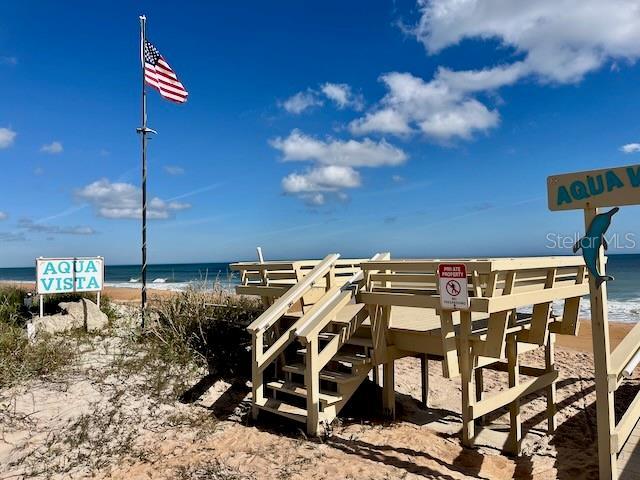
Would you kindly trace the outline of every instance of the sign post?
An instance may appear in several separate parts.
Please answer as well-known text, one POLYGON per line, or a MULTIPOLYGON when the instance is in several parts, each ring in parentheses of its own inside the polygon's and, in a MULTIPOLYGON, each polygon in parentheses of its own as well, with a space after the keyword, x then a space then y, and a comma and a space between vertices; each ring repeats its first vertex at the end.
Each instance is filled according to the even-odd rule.
POLYGON ((44 295, 60 293, 93 292, 97 293, 97 305, 100 306, 100 298, 104 283, 104 257, 43 258, 39 256, 36 260, 36 290, 39 297, 40 317, 44 317, 44 295))
POLYGON ((440 264, 438 267, 438 280, 440 296, 440 302, 443 309, 450 310, 467 310, 469 306, 468 285, 466 267, 464 264, 440 264))
MULTIPOLYGON (((590 270, 589 281, 596 396, 599 472, 599 479, 618 479, 618 455, 628 437, 621 438, 620 428, 616 424, 614 406, 614 393, 619 383, 618 365, 612 365, 612 355, 610 344, 607 299, 607 291, 605 267, 606 260, 602 243, 606 247, 606 241, 600 237, 600 243, 596 244, 597 252, 591 252, 595 274, 590 270)), ((554 211, 583 209, 584 213, 585 232, 589 231, 596 218, 602 215, 601 208, 625 205, 640 205, 640 164, 620 167, 550 176, 547 180, 549 210, 554 211)), ((636 341, 634 356, 640 349, 640 341, 636 341)), ((638 419, 636 417, 628 431, 630 433, 638 419)), ((587 262, 586 252, 583 245, 583 253, 587 262)), ((633 330, 628 335, 638 335, 633 330)), ((634 341, 633 337, 624 340, 634 341)))

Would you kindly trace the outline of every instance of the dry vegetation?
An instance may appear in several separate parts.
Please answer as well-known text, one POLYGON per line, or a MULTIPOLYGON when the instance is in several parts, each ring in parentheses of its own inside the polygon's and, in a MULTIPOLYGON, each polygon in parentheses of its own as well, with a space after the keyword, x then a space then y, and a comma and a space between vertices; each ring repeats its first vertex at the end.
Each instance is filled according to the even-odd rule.
MULTIPOLYGON (((113 320, 105 331, 94 334, 75 331, 62 335, 40 335, 35 343, 27 339, 25 325, 31 315, 22 305, 24 292, 8 286, 0 291, 0 435, 6 447, 0 441, 0 479, 7 471, 19 478, 41 477, 46 478, 91 477, 123 458, 142 460, 155 453, 153 446, 140 441, 147 432, 190 430, 201 437, 216 430, 219 421, 208 410, 193 408, 189 404, 216 380, 224 377, 232 382, 244 382, 242 364, 250 365, 247 359, 249 345, 244 327, 262 311, 257 302, 230 295, 220 288, 209 291, 192 289, 153 305, 148 314, 147 328, 141 332, 139 314, 135 308, 103 302, 103 307, 113 320), (7 464, 3 467, 3 452, 7 455, 7 464)), ((175 471, 175 478, 245 478, 214 462, 194 469, 183 467, 175 471)), ((54 313, 58 302, 74 299, 59 297, 46 303, 48 311, 54 313)))

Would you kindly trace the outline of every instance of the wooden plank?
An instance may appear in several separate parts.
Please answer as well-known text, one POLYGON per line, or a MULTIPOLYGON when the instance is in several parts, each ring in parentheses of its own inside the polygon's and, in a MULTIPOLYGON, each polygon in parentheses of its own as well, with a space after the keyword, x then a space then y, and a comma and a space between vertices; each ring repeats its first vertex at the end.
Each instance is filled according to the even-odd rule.
POLYGON ((547 386, 552 382, 556 381, 558 377, 558 371, 553 371, 528 381, 520 383, 518 386, 502 391, 475 404, 471 408, 473 419, 487 414, 510 403, 517 398, 524 397, 547 386))
POLYGON ((521 307, 525 305, 531 305, 585 295, 589 292, 586 284, 580 285, 570 285, 558 287, 550 289, 538 289, 533 291, 520 293, 515 293, 508 295, 486 299, 488 302, 488 313, 503 311, 521 307))
POLYGON ((474 269, 481 273, 490 273, 491 269, 491 262, 465 259, 443 259, 445 260, 431 259, 427 260, 423 259, 409 259, 405 260, 368 261, 361 264, 362 270, 388 270, 398 272, 405 272, 428 273, 435 272, 440 263, 465 263, 469 272, 474 269))
POLYGON ((615 428, 611 440, 611 452, 616 454, 620 452, 624 446, 625 443, 631 434, 637 423, 640 418, 640 392, 638 392, 626 411, 615 428))
POLYGON ((390 360, 383 364, 383 414, 391 419, 395 419, 395 364, 394 360, 390 360))
MULTIPOLYGON (((307 389, 302 385, 293 383, 289 383, 281 380, 271 381, 266 384, 267 387, 273 390, 296 396, 303 398, 307 398, 307 389)), ((343 398, 334 392, 328 392, 320 390, 319 398, 323 405, 330 405, 338 402, 343 398)))
POLYGON ((433 274, 426 274, 422 273, 418 274, 398 273, 372 273, 370 276, 371 281, 381 281, 385 282, 387 281, 395 283, 420 283, 435 284, 437 281, 437 275, 433 274))
POLYGON ((462 418, 463 422, 462 437, 462 444, 468 447, 472 446, 475 436, 475 429, 473 411, 475 400, 471 394, 473 387, 473 373, 474 365, 471 346, 469 339, 472 332, 472 325, 471 312, 464 311, 460 313, 461 320, 460 324, 459 353, 459 359, 462 390, 462 418))
MULTIPOLYGON (((389 293, 367 292, 365 291, 358 294, 358 301, 363 303, 375 305, 401 306, 410 307, 440 309, 440 303, 439 296, 435 295, 415 295, 395 293, 389 293)), ((470 298, 471 310, 479 312, 486 312, 489 305, 489 299, 480 297, 482 298, 470 298)))
POLYGON ((236 293, 240 295, 251 295, 262 296, 279 297, 289 289, 285 287, 266 286, 260 285, 240 285, 236 287, 236 293))
POLYGON ((637 188, 637 182, 640 175, 640 165, 631 165, 620 167, 570 173, 551 176, 547 179, 549 209, 553 211, 583 209, 587 210, 602 207, 633 205, 640 204, 640 188, 637 188))
MULTIPOLYGON (((610 391, 608 375, 610 371, 611 362, 607 298, 607 282, 602 283, 598 288, 595 278, 589 276, 589 283, 592 332, 596 395, 596 407, 598 442, 599 474, 601 479, 617 478, 617 454, 611 451, 611 437, 615 428, 614 394, 610 391)), ((591 208, 584 211, 585 231, 599 212, 596 208, 591 208)), ((603 248, 600 248, 596 266, 601 274, 605 276, 605 258, 603 248)))
POLYGON ((320 426, 319 422, 320 408, 319 392, 320 390, 320 369, 318 363, 318 340, 315 339, 308 342, 306 348, 306 366, 304 374, 305 384, 307 392, 307 434, 317 436, 320 426))
POLYGON ((633 327, 626 335, 611 354, 610 359, 610 374, 615 375, 617 380, 626 366, 640 348, 640 323, 636 323, 633 327))
POLYGON ((339 254, 330 254, 296 285, 284 293, 281 297, 276 300, 272 306, 252 323, 247 329, 251 333, 266 329, 285 313, 294 304, 299 301, 303 294, 311 288, 317 279, 325 275, 335 261, 339 258, 339 254))
POLYGON ((452 311, 448 310, 442 310, 440 315, 441 323, 440 331, 443 359, 443 375, 447 378, 454 378, 458 376, 460 372, 458 351, 457 348, 456 335, 452 311))
POLYGON ((293 406, 281 401, 269 398, 263 400, 256 405, 259 408, 288 418, 300 422, 305 423, 307 420, 306 411, 301 408, 293 406))
POLYGON ((429 390, 429 360, 427 354, 420 355, 421 369, 421 400, 423 408, 429 408, 429 396, 428 398, 429 390))
MULTIPOLYGON (((509 438, 507 444, 507 450, 515 455, 519 455, 521 449, 522 435, 522 430, 520 414, 520 396, 518 396, 509 403, 510 429, 509 438)), ((515 336, 510 336, 507 341, 506 345, 508 366, 508 384, 510 389, 517 388, 520 384, 519 373, 518 343, 515 336)))

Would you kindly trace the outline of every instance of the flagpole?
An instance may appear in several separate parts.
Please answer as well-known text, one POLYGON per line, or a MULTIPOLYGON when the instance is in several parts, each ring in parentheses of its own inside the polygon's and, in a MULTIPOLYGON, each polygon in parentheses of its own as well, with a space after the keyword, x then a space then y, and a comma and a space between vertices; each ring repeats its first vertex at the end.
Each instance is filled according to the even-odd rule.
POLYGON ((147 175, 147 162, 146 157, 147 135, 148 131, 147 124, 146 97, 145 68, 144 50, 146 37, 146 15, 140 16, 141 36, 140 44, 142 87, 141 109, 142 125, 137 131, 141 134, 142 164, 142 254, 141 277, 142 282, 141 297, 141 326, 143 330, 145 326, 145 313, 147 300, 146 283, 147 257, 146 217, 147 199, 146 185, 147 175))

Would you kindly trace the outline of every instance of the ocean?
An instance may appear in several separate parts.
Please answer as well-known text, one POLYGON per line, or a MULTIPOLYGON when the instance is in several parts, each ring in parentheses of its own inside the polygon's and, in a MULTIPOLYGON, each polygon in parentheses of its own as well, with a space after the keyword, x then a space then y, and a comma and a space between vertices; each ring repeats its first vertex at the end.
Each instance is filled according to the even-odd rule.
MULTIPOLYGON (((230 272, 229 263, 195 263, 193 264, 148 264, 147 269, 147 284, 148 288, 177 291, 186 289, 191 285, 206 286, 211 287, 214 282, 219 282, 224 288, 232 288, 239 283, 238 272, 230 272)), ((105 286, 118 287, 141 288, 140 265, 105 265, 105 286)), ((22 267, 18 268, 0 268, 0 281, 12 281, 35 282, 35 267, 22 267)))
MULTIPOLYGON (((231 289, 240 283, 237 272, 230 272, 228 263, 195 263, 193 264, 150 264, 147 270, 147 280, 149 288, 180 291, 192 285, 211 287, 216 281, 226 288, 231 289)), ((640 321, 640 254, 627 254, 608 256, 607 273, 614 276, 615 280, 608 283, 609 307, 609 320, 635 323, 640 321)), ((107 265, 105 273, 105 285, 115 287, 140 287, 140 265, 107 265)), ((35 267, 23 267, 21 268, 0 268, 0 281, 22 281, 35 282, 35 267)), ((589 316, 589 302, 584 300, 581 304, 582 315, 589 316)))

